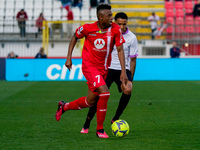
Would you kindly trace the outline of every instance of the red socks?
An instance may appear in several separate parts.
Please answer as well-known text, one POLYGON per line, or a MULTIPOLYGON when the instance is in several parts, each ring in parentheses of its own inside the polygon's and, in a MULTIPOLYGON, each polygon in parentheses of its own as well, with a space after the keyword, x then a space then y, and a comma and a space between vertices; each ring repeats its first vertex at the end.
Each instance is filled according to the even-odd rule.
POLYGON ((79 110, 86 107, 90 107, 90 106, 87 101, 86 97, 80 97, 80 98, 69 103, 66 103, 63 108, 65 110, 63 111, 72 110, 79 110))
POLYGON ((99 99, 97 105, 97 130, 103 129, 103 124, 105 119, 107 108, 107 103, 110 96, 110 92, 105 92, 107 93, 103 93, 99 94, 99 99))
MULTIPOLYGON (((107 108, 107 103, 110 96, 110 92, 105 92, 107 93, 103 93, 99 94, 99 99, 97 105, 97 130, 103 129, 103 124, 105 119, 107 108)), ((69 103, 66 103, 63 108, 64 111, 71 110, 79 110, 83 108, 90 107, 90 106, 87 101, 86 97, 80 97, 80 98, 69 103)))

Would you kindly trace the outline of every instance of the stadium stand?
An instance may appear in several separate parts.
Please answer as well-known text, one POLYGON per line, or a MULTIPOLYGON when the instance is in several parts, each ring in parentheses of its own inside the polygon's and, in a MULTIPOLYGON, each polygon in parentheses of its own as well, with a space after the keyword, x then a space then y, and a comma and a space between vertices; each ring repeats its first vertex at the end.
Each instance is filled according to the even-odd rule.
MULTIPOLYGON (((6 23, 9 22, 15 22, 15 18, 16 14, 20 9, 24 8, 28 15, 29 20, 27 21, 27 25, 34 26, 34 20, 36 20, 40 13, 43 12, 46 19, 49 20, 66 20, 65 15, 67 14, 65 10, 64 9, 60 9, 61 5, 61 2, 57 0, 1 0, 0 3, 1 12, 0 14, 2 21, 6 23), (4 21, 6 20, 13 20, 11 21, 4 21)), ((137 26, 148 26, 149 24, 145 22, 146 18, 154 11, 161 17, 164 17, 164 9, 163 1, 159 0, 153 0, 152 2, 144 1, 123 1, 111 0, 111 4, 115 14, 116 12, 124 10, 128 14, 129 18, 139 18, 139 22, 137 19, 137 23, 141 22, 142 23, 137 26)), ((83 9, 80 11, 77 7, 73 7, 72 10, 74 13, 74 20, 96 20, 96 12, 95 8, 94 8, 89 11, 89 0, 83 0, 83 9)), ((16 29, 15 24, 13 24, 13 28, 10 27, 10 32, 8 28, 5 31, 7 33, 9 32, 12 33, 14 28, 15 29, 16 29)), ((3 26, 7 26, 5 25, 4 25, 0 27, 1 34, 4 30, 3 26)), ((146 32, 145 28, 142 32, 146 32)), ((29 30, 26 31, 29 32, 29 30)), ((144 28, 146 27, 141 27, 144 28)))
MULTIPOLYGON (((129 19, 129 29, 135 33, 137 37, 139 42, 143 43, 143 40, 147 40, 151 39, 151 32, 150 23, 146 20, 154 11, 160 18, 160 25, 163 25, 166 21, 167 27, 159 37, 156 37, 156 40, 165 40, 170 43, 171 41, 176 40, 179 45, 183 45, 182 47, 183 49, 186 42, 190 45, 195 45, 200 42, 199 40, 200 32, 200 20, 197 16, 194 20, 191 15, 193 8, 197 1, 189 0, 176 1, 152 0, 110 0, 112 8, 113 15, 120 11, 124 11, 128 15, 129 19)), ((41 44, 36 49, 41 46, 42 37, 41 35, 35 38, 35 34, 37 31, 35 27, 35 22, 41 12, 43 12, 46 20, 52 20, 56 21, 59 20, 63 21, 67 20, 66 16, 68 12, 64 9, 61 9, 61 2, 58 0, 0 0, 0 40, 1 48, 6 48, 5 43, 8 42, 17 42, 26 43, 26 47, 35 47, 28 44, 32 42, 39 43, 41 44), (15 17, 18 11, 23 8, 28 13, 28 19, 26 22, 26 28, 27 36, 25 39, 19 37, 19 30, 17 22, 15 17)), ((74 21, 92 21, 96 20, 96 8, 89 9, 90 5, 89 0, 83 0, 82 2, 83 6, 81 10, 77 7, 71 7, 74 15, 74 21)), ((197 54, 196 52, 190 53, 197 50, 190 50, 190 52, 185 49, 190 55, 197 54)), ((62 42, 67 40, 60 39, 60 35, 58 40, 62 42)), ((197 46, 190 46, 190 48, 200 48, 197 46)), ((31 52, 28 56, 33 54, 31 52)), ((65 28, 63 31, 66 32, 65 28)), ((1 57, 1 51, 0 54, 1 57)))
MULTIPOLYGON (((160 25, 164 22, 165 12, 164 6, 164 1, 162 0, 154 0, 150 1, 140 0, 132 0, 128 1, 128 0, 123 1, 115 0, 111 0, 111 4, 114 16, 117 12, 122 11, 126 12, 129 18, 133 20, 133 26, 131 29, 136 35, 139 41, 140 40, 151 39, 151 29, 150 24, 147 20, 148 17, 151 16, 152 12, 155 12, 161 19, 160 25)), ((163 39, 167 38, 165 36, 161 36, 158 38, 156 36, 156 39, 163 39)))
MULTIPOLYGON (((28 15, 29 19, 27 22, 28 25, 33 26, 34 26, 34 20, 36 20, 40 13, 43 12, 46 19, 49 20, 66 20, 65 16, 66 16, 67 12, 63 9, 60 9, 61 5, 61 2, 57 0, 0 0, 0 6, 5 10, 1 9, 1 15, 3 20, 12 20, 12 22, 15 22, 15 16, 18 11, 22 8, 24 8, 28 15)), ((141 29, 136 29, 132 31, 139 31, 139 32, 135 34, 138 34, 138 39, 146 39, 143 35, 150 27, 148 22, 146 22, 147 17, 150 16, 153 11, 163 19, 164 15, 164 3, 162 0, 144 1, 145 0, 139 1, 134 0, 130 1, 126 0, 127 1, 111 0, 111 5, 113 9, 114 15, 118 12, 120 11, 124 11, 128 14, 129 18, 135 19, 135 21, 137 25, 132 27, 132 29, 137 28, 143 28, 141 29)), ((89 0, 83 0, 83 9, 80 11, 77 7, 73 7, 72 10, 74 13, 74 19, 75 21, 82 20, 96 20, 96 12, 95 8, 92 8, 89 12, 89 0)), ((8 32, 8 30, 11 34, 14 30, 10 27, 10 32, 8 28, 4 31, 8 32)), ((147 32, 148 36, 146 36, 149 40, 150 38, 150 32, 147 32)), ((2 27, 0 27, 0 31, 2 31, 5 29, 2 27)), ((31 30, 27 30, 27 32, 31 32, 32 34, 31 30)), ((16 29, 15 25, 13 25, 13 28, 16 29)))
POLYGON ((165 13, 166 19, 167 24, 168 22, 168 26, 166 30, 167 35, 167 39, 170 41, 177 40, 179 45, 183 45, 182 47, 182 51, 186 51, 186 54, 193 55, 199 54, 197 53, 196 52, 196 48, 200 48, 198 46, 194 46, 196 45, 200 42, 199 39, 200 34, 199 33, 200 22, 196 21, 198 20, 198 17, 195 18, 194 19, 192 14, 194 5, 198 2, 197 1, 189 0, 185 0, 181 1, 165 1, 165 9, 166 15, 165 13), (188 43, 190 49, 189 51, 187 47, 185 47, 185 43, 188 43), (173 23, 173 19, 175 20, 174 25, 173 23))

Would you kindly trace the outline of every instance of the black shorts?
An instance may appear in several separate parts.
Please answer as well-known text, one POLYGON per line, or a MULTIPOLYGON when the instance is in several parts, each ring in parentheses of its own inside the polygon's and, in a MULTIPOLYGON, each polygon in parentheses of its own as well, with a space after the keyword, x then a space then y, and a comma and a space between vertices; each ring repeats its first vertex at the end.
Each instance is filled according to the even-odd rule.
MULTIPOLYGON (((108 72, 106 80, 107 87, 110 88, 110 87, 114 81, 116 83, 118 87, 118 91, 121 93, 122 92, 121 88, 121 84, 122 82, 120 80, 121 70, 119 70, 109 69, 108 72)), ((127 73, 128 80, 132 82, 131 73, 129 70, 126 70, 126 75, 127 73)))

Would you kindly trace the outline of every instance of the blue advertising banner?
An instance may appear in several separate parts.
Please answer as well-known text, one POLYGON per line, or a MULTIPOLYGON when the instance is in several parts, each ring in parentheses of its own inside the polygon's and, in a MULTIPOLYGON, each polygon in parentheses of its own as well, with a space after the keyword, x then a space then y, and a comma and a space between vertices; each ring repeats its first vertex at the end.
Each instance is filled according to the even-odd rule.
MULTIPOLYGON (((72 59, 73 65, 70 72, 65 66, 65 59, 6 59, 6 80, 9 81, 85 81, 85 77, 83 76, 81 68, 82 66, 82 59, 72 59)), ((200 58, 193 58, 175 59, 167 58, 165 59, 137 59, 137 63, 135 75, 134 79, 135 81, 158 80, 200 80, 200 58)))
POLYGON ((0 80, 5 80, 5 58, 0 58, 0 80))
POLYGON ((143 80, 141 81, 150 80, 200 80, 200 59, 198 58, 181 58, 159 58, 157 59, 138 59, 136 69, 135 78, 133 79, 138 80, 143 80))
POLYGON ((85 78, 82 73, 81 66, 82 68, 82 60, 80 59, 74 59, 72 60, 73 64, 71 71, 68 70, 64 65, 66 60, 64 59, 7 59, 6 62, 6 80, 9 81, 51 81, 49 80, 58 81, 67 80, 80 81, 85 80, 85 78))

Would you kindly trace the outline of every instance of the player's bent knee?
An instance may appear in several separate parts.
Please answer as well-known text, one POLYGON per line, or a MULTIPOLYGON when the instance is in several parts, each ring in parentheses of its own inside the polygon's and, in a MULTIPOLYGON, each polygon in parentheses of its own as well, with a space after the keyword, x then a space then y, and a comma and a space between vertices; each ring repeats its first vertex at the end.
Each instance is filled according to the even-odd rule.
POLYGON ((99 98, 100 97, 93 92, 89 90, 87 97, 87 101, 90 106, 94 106, 97 102, 99 98))
POLYGON ((91 103, 89 104, 91 108, 92 107, 96 104, 94 103, 91 103))
POLYGON ((88 103, 90 106, 91 107, 97 104, 97 101, 95 100, 91 100, 93 101, 88 101, 88 103))

